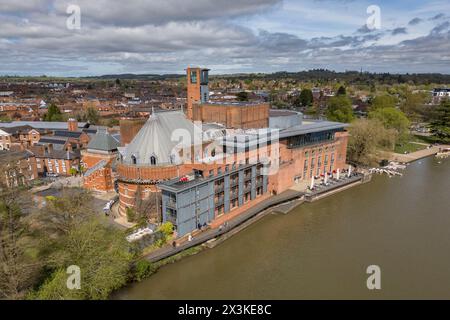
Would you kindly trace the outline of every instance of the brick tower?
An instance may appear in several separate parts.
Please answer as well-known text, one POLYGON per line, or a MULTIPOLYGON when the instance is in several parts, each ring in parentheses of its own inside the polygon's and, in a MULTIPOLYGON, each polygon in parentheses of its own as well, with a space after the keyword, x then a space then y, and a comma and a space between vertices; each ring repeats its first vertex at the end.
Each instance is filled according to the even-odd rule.
POLYGON ((196 120, 195 104, 200 103, 204 103, 209 100, 208 77, 209 69, 203 68, 193 68, 189 67, 186 69, 187 73, 187 118, 191 120, 196 120))

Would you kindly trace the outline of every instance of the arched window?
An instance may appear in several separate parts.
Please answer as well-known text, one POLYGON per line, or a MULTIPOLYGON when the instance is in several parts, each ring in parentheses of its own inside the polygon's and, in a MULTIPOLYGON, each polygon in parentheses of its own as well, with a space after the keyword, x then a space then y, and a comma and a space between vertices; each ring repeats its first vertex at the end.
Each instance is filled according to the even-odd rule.
POLYGON ((156 163, 157 161, 155 156, 151 156, 150 159, 150 164, 152 165, 156 165, 156 163))
POLYGON ((132 164, 135 164, 133 165, 137 164, 137 159, 135 155, 132 155, 131 158, 132 164))
POLYGON ((215 157, 216 153, 215 148, 211 151, 211 156, 214 157, 215 157))

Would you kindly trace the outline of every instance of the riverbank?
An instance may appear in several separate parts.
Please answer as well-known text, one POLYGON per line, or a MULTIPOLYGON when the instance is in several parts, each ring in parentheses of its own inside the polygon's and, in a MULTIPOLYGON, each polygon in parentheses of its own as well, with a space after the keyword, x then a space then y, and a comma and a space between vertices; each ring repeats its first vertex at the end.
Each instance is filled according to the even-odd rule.
POLYGON ((446 254, 450 248, 448 237, 450 217, 447 213, 450 161, 429 157, 409 164, 402 177, 389 178, 385 175, 373 175, 370 184, 363 184, 320 200, 296 206, 289 214, 270 214, 228 239, 212 250, 203 250, 194 257, 183 258, 175 263, 166 265, 148 279, 128 285, 113 297, 119 299, 361 299, 449 298, 450 294, 448 287, 450 260, 446 254), (376 291, 366 289, 366 267, 373 264, 380 266, 382 274, 382 290, 376 291))
POLYGON ((435 145, 437 146, 432 146, 418 151, 405 154, 393 153, 389 153, 388 156, 388 160, 397 162, 408 163, 427 157, 435 155, 443 149, 448 148, 450 147, 449 145, 435 145))
POLYGON ((243 230, 263 217, 273 212, 279 212, 286 213, 293 209, 305 201, 311 202, 339 192, 343 191, 356 185, 370 181, 370 175, 357 174, 351 177, 344 177, 337 181, 331 181, 328 186, 321 186, 314 190, 305 192, 293 189, 289 189, 278 195, 272 196, 258 203, 219 228, 209 229, 197 234, 189 241, 186 239, 175 246, 166 245, 165 247, 156 250, 142 257, 153 263, 169 257, 190 248, 206 243, 207 247, 211 248, 243 230))

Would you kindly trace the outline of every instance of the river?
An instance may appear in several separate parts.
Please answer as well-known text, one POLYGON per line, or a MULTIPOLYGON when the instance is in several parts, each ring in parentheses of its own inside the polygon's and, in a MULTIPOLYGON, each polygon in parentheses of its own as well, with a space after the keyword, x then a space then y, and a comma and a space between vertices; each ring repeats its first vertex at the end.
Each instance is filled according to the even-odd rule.
POLYGON ((213 249, 207 250, 160 269, 156 274, 140 283, 133 284, 118 292, 113 298, 120 299, 379 299, 450 298, 450 160, 440 160, 430 157, 410 164, 402 177, 373 176, 372 181, 310 204, 302 204, 287 214, 273 214, 267 216, 213 249), (378 265, 381 270, 381 290, 368 290, 366 268, 370 265, 378 265))

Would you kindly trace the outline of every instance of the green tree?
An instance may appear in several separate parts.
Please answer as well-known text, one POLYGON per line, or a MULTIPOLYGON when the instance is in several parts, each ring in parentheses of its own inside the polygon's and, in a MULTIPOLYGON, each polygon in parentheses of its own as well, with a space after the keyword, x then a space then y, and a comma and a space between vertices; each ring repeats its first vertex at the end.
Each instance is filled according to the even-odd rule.
POLYGON ((384 108, 395 108, 397 101, 398 100, 394 97, 386 94, 384 95, 377 96, 371 100, 371 110, 374 110, 384 108))
POLYGON ((97 109, 93 107, 89 107, 86 109, 85 118, 88 122, 92 124, 97 124, 99 121, 100 117, 99 113, 97 109))
POLYGON ((20 299, 24 297, 30 288, 38 281, 39 275, 42 265, 37 256, 38 250, 36 243, 32 238, 29 221, 24 216, 21 209, 30 206, 26 203, 30 196, 23 197, 24 193, 20 193, 15 190, 8 190, 0 194, 0 299, 20 299))
POLYGON ((450 143, 450 100, 444 100, 435 110, 432 114, 432 119, 430 124, 430 128, 432 133, 440 142, 445 143, 450 143))
POLYGON ((376 153, 378 149, 383 148, 393 149, 395 145, 394 136, 391 130, 386 129, 380 121, 376 119, 356 119, 351 125, 349 129, 350 136, 349 139, 347 152, 349 161, 365 165, 373 165, 377 163, 377 158, 376 153))
POLYGON ((313 102, 313 95, 311 90, 309 89, 302 89, 302 90, 299 96, 299 103, 302 105, 300 106, 308 107, 306 106, 311 106, 313 102))
POLYGON ((331 121, 334 121, 346 123, 350 123, 354 118, 351 99, 346 96, 336 96, 330 98, 328 102, 326 113, 327 119, 331 121))
POLYGON ((409 119, 415 119, 419 116, 417 115, 423 114, 424 110, 424 106, 426 99, 426 97, 421 93, 415 93, 407 92, 403 101, 400 107, 401 109, 406 115, 409 119))
POLYGON ((236 96, 238 101, 248 101, 249 97, 248 98, 248 93, 244 91, 242 91, 236 94, 236 96))
POLYGON ((62 237, 58 241, 55 252, 51 256, 51 266, 54 266, 55 270, 50 279, 41 286, 33 297, 37 299, 107 299, 112 291, 121 287, 126 283, 132 257, 129 244, 125 239, 125 234, 102 222, 97 217, 92 217, 71 229, 62 237), (67 273, 64 278, 64 270, 71 265, 79 266, 81 273, 81 289, 66 290, 67 273))
POLYGON ((407 139, 409 135, 410 122, 403 112, 395 108, 391 107, 387 107, 385 108, 380 108, 373 111, 369 112, 369 118, 374 119, 378 119, 383 124, 386 129, 395 129, 398 135, 397 137, 401 142, 407 139))
POLYGON ((346 92, 346 88, 344 86, 340 86, 338 90, 337 91, 336 95, 338 96, 343 95, 345 96, 347 94, 346 92))
POLYGON ((63 116, 61 112, 57 106, 53 103, 51 103, 48 108, 47 113, 43 116, 44 121, 50 121, 54 122, 59 121, 63 121, 63 116))

